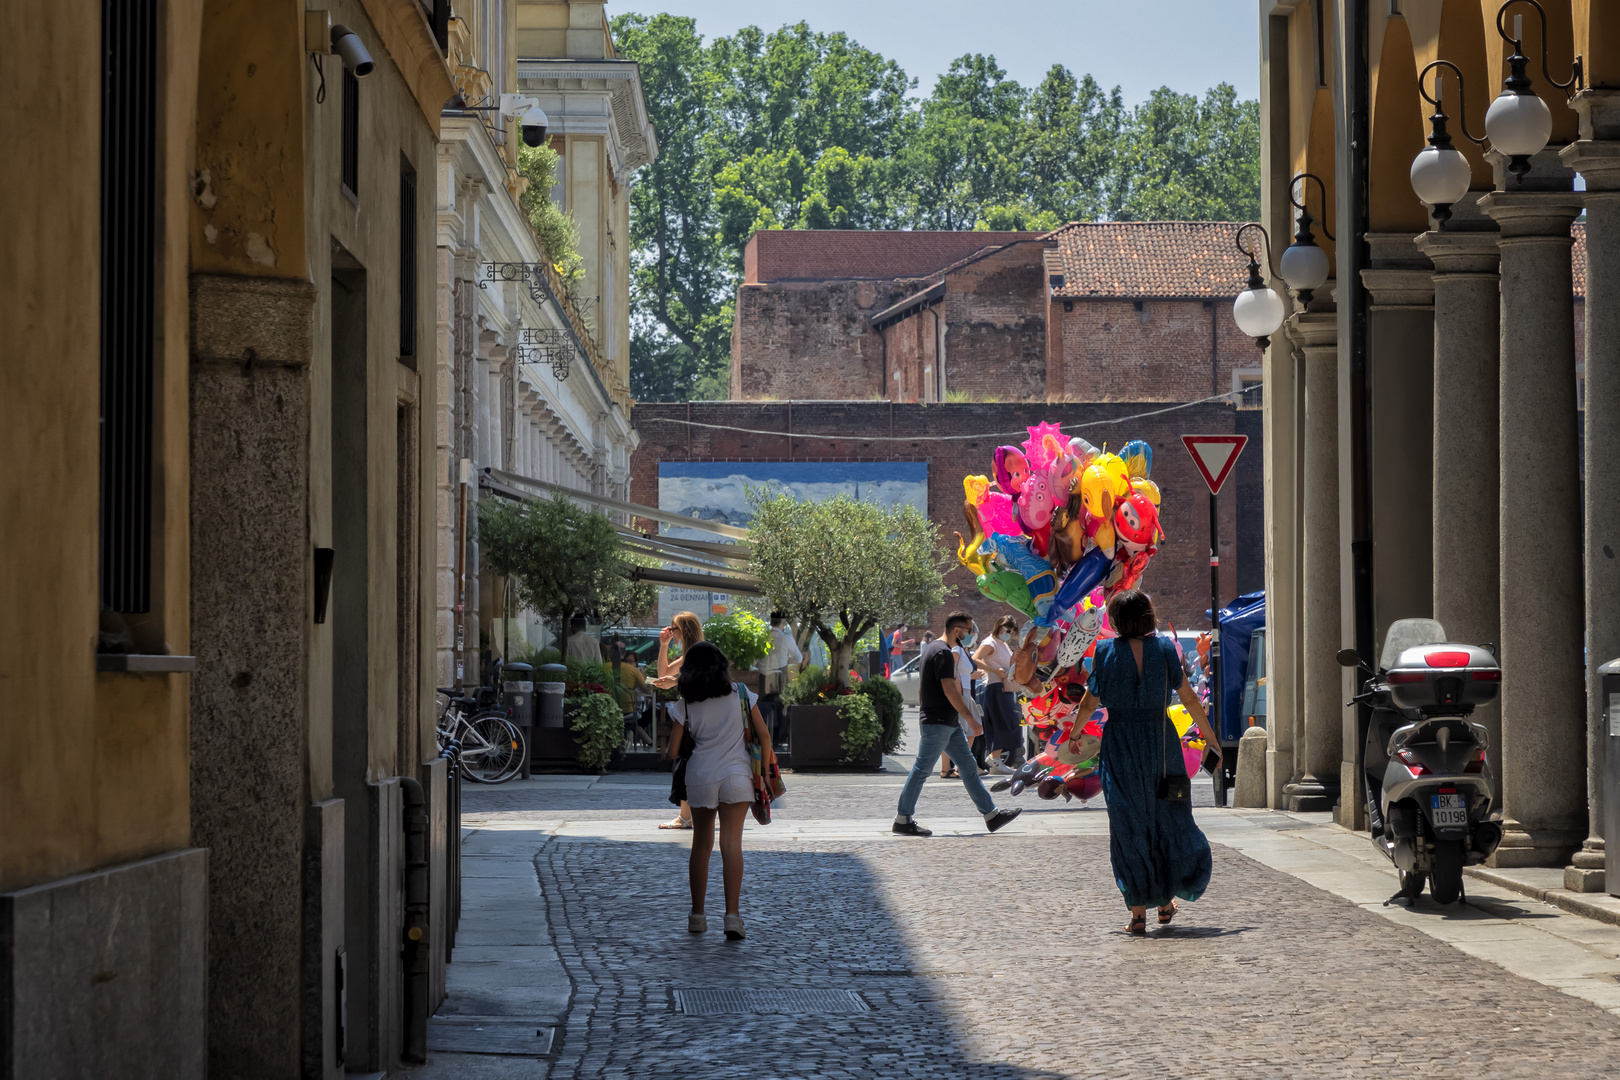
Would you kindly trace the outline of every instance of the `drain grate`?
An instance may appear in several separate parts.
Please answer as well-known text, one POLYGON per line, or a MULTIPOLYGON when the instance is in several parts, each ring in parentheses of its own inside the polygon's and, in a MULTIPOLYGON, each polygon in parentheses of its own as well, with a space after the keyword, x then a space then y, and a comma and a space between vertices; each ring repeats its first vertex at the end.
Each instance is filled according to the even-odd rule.
POLYGON ((696 989, 680 989, 673 992, 677 1010, 688 1015, 743 1014, 781 1014, 790 1015, 871 1012, 871 1008, 858 992, 847 990, 696 989))

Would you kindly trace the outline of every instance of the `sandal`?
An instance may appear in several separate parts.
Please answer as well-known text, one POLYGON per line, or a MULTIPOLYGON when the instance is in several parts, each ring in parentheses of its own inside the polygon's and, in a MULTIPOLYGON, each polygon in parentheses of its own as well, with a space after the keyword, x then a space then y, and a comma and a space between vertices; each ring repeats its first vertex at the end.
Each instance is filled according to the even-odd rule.
POLYGON ((1170 905, 1158 908, 1158 924, 1162 926, 1169 925, 1178 910, 1178 906, 1173 899, 1170 905))
POLYGON ((692 820, 678 815, 675 818, 668 822, 658 824, 658 828, 662 830, 691 830, 693 826, 692 820))
POLYGON ((1145 936, 1146 932, 1146 919, 1145 914, 1141 917, 1133 917, 1125 929, 1125 933, 1135 936, 1145 936))

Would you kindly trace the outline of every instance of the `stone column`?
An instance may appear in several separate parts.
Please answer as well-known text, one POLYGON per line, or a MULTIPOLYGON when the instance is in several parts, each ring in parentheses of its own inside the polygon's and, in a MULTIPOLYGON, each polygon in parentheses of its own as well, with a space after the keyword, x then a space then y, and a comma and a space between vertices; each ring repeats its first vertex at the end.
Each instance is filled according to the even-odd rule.
POLYGON ((1338 341, 1336 313, 1310 311, 1294 316, 1290 332, 1300 344, 1304 358, 1305 408, 1301 454, 1303 463, 1302 496, 1298 510, 1303 529, 1302 646, 1299 668, 1303 677, 1303 723, 1296 725, 1295 775, 1285 789, 1290 811, 1329 811, 1338 793, 1342 742, 1342 675, 1335 658, 1341 644, 1338 428, 1338 341))
POLYGON ((1563 866, 1586 835, 1586 707, 1583 662, 1582 529, 1577 451, 1570 224, 1583 208, 1580 195, 1570 191, 1491 191, 1479 205, 1501 228, 1501 327, 1499 396, 1501 661, 1503 668, 1501 789, 1505 837, 1492 862, 1497 866, 1563 866))
MULTIPOLYGON (((1414 247, 1412 234, 1368 233, 1370 265, 1360 273, 1369 295, 1368 313, 1370 534, 1376 561, 1372 598, 1375 643, 1383 641, 1393 621, 1431 616, 1433 572, 1431 502, 1433 486, 1425 464, 1433 455, 1433 282, 1430 262, 1414 247)), ((1349 829, 1367 828, 1363 763, 1365 736, 1359 708, 1342 709, 1339 823, 1349 829)), ((1341 702, 1347 701, 1359 690, 1360 673, 1341 669, 1341 702)), ((1352 610, 1354 591, 1345 592, 1341 578, 1341 596, 1352 610)), ((1345 626, 1351 638, 1355 632, 1353 616, 1345 626)))
MULTIPOLYGON (((1417 238, 1417 245, 1435 264, 1434 286, 1433 614, 1452 640, 1480 644, 1497 642, 1500 634, 1498 521, 1499 459, 1497 428, 1487 420, 1498 415, 1500 323, 1499 253, 1494 222, 1459 203, 1445 231, 1430 231, 1417 238), (1467 417, 1481 418, 1477 423, 1460 422, 1467 417)), ((1476 710, 1474 716, 1489 732, 1489 758, 1493 774, 1501 778, 1501 710, 1494 704, 1476 710)))
POLYGON ((1587 754, 1588 812, 1587 839, 1565 872, 1565 889, 1597 893, 1605 890, 1604 853, 1604 779, 1606 703, 1597 669, 1620 654, 1620 512, 1620 405, 1620 91, 1585 90, 1577 94, 1573 105, 1580 117, 1580 139, 1560 152, 1565 165, 1581 174, 1586 183, 1585 420, 1584 475, 1585 525, 1584 550, 1587 665, 1587 754))
POLYGON ((1298 422, 1296 403, 1300 359, 1291 339, 1279 333, 1263 355, 1264 423, 1265 563, 1267 603, 1267 752, 1266 806, 1275 809, 1287 807, 1286 784, 1293 779, 1299 671, 1299 595, 1296 587, 1299 554, 1296 488, 1299 465, 1295 435, 1298 422))

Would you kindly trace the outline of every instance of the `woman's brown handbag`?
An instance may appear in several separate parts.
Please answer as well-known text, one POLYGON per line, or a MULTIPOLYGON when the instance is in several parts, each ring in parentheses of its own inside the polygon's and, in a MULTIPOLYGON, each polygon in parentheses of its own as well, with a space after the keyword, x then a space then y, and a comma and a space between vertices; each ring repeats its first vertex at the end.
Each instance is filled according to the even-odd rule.
POLYGON ((774 759, 767 760, 764 746, 760 743, 751 720, 751 706, 747 691, 742 685, 738 684, 738 693, 741 703, 746 745, 749 750, 753 793, 751 812, 758 824, 768 824, 771 820, 771 804, 774 799, 785 793, 785 787, 774 759))

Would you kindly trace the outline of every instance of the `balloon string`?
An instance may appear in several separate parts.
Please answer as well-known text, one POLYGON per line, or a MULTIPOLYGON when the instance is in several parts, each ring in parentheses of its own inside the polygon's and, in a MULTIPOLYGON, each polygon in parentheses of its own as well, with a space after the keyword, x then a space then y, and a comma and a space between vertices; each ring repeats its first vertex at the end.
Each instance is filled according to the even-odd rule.
MULTIPOLYGON (((967 440, 991 440, 1009 437, 1028 437, 1027 427, 1011 431, 961 435, 942 435, 924 434, 905 436, 842 435, 797 431, 790 432, 793 439, 819 439, 868 442, 897 442, 914 443, 928 441, 967 440)), ((1231 391, 1192 401, 1178 403, 1162 408, 1115 418, 1063 425, 1067 431, 1127 423, 1191 407, 1230 399, 1246 393, 1247 389, 1231 391)), ((635 424, 658 423, 682 424, 693 427, 759 435, 787 437, 790 433, 780 430, 751 429, 728 424, 707 423, 672 417, 642 417, 635 420, 635 424)))

